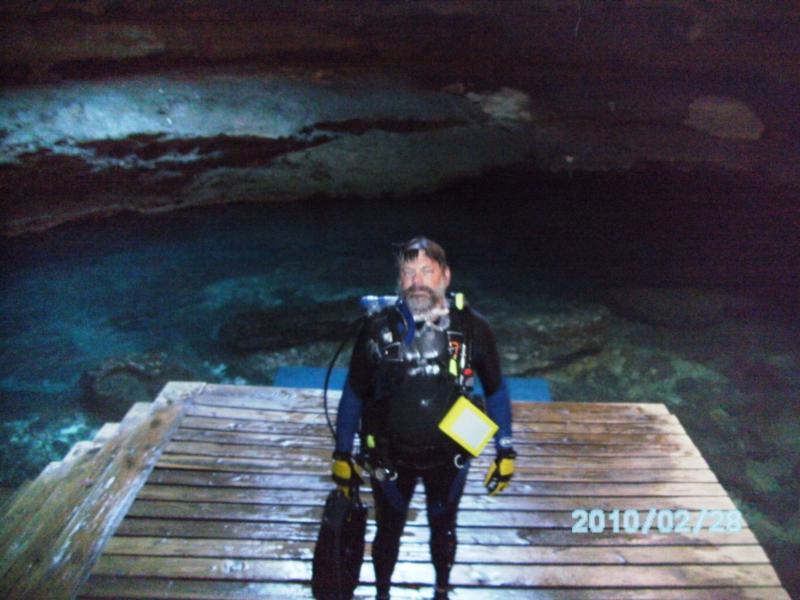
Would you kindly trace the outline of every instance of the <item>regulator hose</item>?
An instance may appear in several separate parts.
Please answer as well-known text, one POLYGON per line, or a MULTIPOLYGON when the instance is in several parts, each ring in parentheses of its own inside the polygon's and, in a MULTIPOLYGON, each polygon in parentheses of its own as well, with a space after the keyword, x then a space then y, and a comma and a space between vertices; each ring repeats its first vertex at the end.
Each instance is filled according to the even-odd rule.
POLYGON ((327 392, 332 371, 339 356, 344 348, 350 340, 356 338, 364 324, 367 322, 367 316, 362 316, 349 325, 355 332, 351 335, 347 335, 341 343, 334 354, 328 366, 324 382, 323 392, 324 410, 327 424, 332 435, 335 441, 335 429, 330 418, 329 413, 327 392))

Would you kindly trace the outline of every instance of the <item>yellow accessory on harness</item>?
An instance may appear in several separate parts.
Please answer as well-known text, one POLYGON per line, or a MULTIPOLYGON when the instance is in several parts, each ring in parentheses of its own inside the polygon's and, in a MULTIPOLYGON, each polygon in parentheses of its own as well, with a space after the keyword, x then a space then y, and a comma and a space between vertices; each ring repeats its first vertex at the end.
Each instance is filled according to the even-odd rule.
POLYGON ((479 409, 468 399, 464 396, 460 396, 444 418, 438 425, 439 429, 459 444, 476 458, 498 430, 498 425, 479 409))
POLYGON ((456 358, 451 358, 449 364, 449 372, 452 376, 456 377, 458 374, 458 370, 457 363, 455 359, 456 358))

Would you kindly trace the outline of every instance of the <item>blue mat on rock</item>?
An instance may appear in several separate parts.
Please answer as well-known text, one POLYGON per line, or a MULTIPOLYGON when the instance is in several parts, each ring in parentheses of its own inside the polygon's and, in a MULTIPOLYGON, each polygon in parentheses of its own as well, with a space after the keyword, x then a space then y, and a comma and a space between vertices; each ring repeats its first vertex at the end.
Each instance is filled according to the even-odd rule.
MULTIPOLYGON (((273 385, 281 387, 300 388, 323 388, 327 369, 323 367, 279 367, 273 385)), ((546 380, 539 378, 506 377, 512 400, 544 402, 552 401, 548 384, 546 380)), ((342 390, 348 369, 341 367, 333 369, 329 385, 329 390, 342 390)), ((477 393, 484 394, 479 380, 476 376, 475 380, 477 393)))

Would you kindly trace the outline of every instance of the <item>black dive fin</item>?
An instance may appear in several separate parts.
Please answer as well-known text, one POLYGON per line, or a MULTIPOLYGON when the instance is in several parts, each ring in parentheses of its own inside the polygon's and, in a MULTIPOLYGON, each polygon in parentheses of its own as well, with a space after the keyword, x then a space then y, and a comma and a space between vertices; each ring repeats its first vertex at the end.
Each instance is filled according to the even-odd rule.
POLYGON ((367 515, 367 510, 359 498, 358 487, 353 487, 350 499, 338 488, 330 492, 327 498, 314 554, 312 577, 312 593, 316 600, 350 600, 359 581, 364 552, 367 515))

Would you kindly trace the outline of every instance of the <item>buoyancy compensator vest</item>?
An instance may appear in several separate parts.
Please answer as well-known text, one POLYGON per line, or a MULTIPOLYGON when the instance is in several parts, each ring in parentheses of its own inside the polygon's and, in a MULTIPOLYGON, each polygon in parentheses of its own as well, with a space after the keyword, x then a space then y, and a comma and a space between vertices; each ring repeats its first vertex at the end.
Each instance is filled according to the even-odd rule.
POLYGON ((460 395, 472 396, 472 356, 471 315, 462 294, 451 295, 449 311, 435 323, 426 322, 414 323, 402 301, 375 314, 368 324, 369 354, 376 380, 374 397, 365 400, 362 422, 362 446, 373 463, 390 467, 395 464, 409 464, 434 467, 453 460, 464 452, 456 444, 441 432, 438 426, 460 395))

